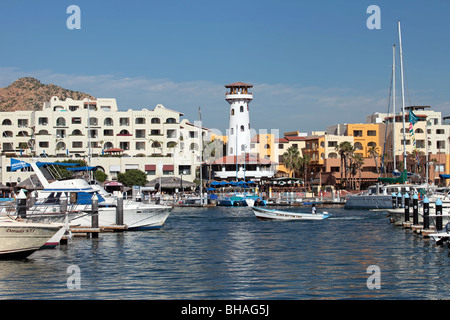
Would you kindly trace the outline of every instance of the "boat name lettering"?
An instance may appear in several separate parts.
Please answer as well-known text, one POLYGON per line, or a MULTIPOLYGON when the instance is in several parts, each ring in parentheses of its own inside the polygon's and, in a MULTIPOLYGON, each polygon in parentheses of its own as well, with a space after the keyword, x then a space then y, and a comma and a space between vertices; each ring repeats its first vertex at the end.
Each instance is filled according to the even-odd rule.
POLYGON ((34 233, 35 231, 35 229, 31 228, 19 228, 21 229, 13 228, 7 228, 6 231, 8 233, 26 234, 34 233))

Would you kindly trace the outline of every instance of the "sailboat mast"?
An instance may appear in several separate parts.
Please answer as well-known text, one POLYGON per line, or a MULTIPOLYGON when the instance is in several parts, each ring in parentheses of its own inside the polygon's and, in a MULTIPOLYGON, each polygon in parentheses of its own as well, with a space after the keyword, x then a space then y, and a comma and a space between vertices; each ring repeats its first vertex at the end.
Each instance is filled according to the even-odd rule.
POLYGON ((406 139, 405 120, 405 104, 404 85, 404 81, 403 60, 402 45, 401 34, 401 30, 400 21, 398 21, 399 44, 400 46, 400 59, 401 79, 402 104, 403 120, 403 152, 404 170, 406 170, 406 139))
POLYGON ((202 127, 202 123, 201 110, 200 105, 198 110, 199 124, 199 137, 200 141, 199 142, 200 146, 199 151, 200 149, 200 173, 199 171, 200 179, 200 189, 199 187, 201 203, 202 207, 204 203, 203 196, 203 185, 202 172, 203 152, 203 138, 202 134, 203 132, 202 127))
POLYGON ((395 126, 396 120, 395 101, 396 100, 395 87, 396 86, 395 81, 396 77, 395 76, 395 49, 395 43, 393 46, 393 68, 392 72, 393 76, 393 103, 393 149, 393 172, 395 172, 396 168, 396 128, 395 130, 396 124, 395 126))

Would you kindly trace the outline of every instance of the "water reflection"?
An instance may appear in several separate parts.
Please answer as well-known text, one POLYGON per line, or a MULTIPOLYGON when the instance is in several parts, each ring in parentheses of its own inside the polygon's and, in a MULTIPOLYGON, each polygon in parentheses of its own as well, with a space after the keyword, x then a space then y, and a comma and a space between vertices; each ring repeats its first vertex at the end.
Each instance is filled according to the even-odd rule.
POLYGON ((438 246, 390 224, 386 216, 362 211, 348 211, 333 208, 333 217, 324 221, 302 221, 282 222, 257 220, 249 208, 217 208, 207 209, 185 208, 175 210, 161 230, 145 232, 105 233, 97 239, 75 239, 67 246, 37 252, 25 261, 0 261, 0 298, 5 299, 375 299, 448 299, 448 248, 438 246), (81 290, 68 290, 67 285, 67 267, 75 264, 81 269, 81 290), (367 267, 375 264, 381 269, 381 290, 367 289, 367 267))

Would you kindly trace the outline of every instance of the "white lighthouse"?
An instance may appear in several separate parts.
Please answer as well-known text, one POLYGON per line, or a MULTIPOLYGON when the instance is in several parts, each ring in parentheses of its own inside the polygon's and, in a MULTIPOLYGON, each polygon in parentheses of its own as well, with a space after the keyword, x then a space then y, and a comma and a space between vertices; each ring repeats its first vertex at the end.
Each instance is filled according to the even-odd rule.
POLYGON ((230 105, 229 122, 227 149, 227 156, 238 156, 242 154, 250 152, 250 143, 251 139, 250 134, 249 105, 253 98, 252 92, 248 92, 248 89, 253 87, 253 85, 247 84, 241 82, 237 82, 224 86, 230 90, 226 92, 225 98, 230 105))

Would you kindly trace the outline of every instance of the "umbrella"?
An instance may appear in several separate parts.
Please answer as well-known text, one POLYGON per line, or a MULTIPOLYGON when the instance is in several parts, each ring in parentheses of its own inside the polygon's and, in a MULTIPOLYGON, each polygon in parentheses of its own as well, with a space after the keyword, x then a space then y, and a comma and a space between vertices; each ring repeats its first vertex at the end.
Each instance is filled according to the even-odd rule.
POLYGON ((205 190, 207 191, 212 191, 217 190, 215 188, 211 187, 210 187, 205 190))
POLYGON ((251 180, 246 183, 248 184, 257 184, 251 180))
POLYGON ((222 184, 221 183, 217 181, 213 181, 210 185, 214 185, 215 186, 222 184))
POLYGON ((219 184, 223 186, 226 185, 230 184, 226 181, 221 181, 219 184))

